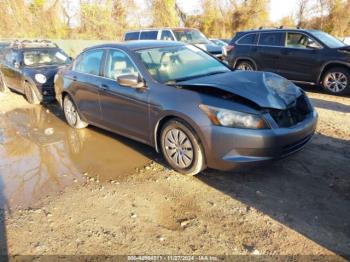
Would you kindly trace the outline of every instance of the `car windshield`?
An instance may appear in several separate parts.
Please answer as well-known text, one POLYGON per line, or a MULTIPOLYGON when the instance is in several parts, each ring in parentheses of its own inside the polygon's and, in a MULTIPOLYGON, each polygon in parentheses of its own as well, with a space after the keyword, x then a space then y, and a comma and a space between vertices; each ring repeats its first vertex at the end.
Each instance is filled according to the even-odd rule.
POLYGON ((318 31, 317 32, 313 32, 312 34, 326 45, 331 48, 338 48, 346 46, 346 44, 345 43, 330 35, 324 32, 318 31))
POLYGON ((161 83, 171 84, 176 82, 190 79, 203 76, 228 72, 231 70, 220 62, 195 46, 189 45, 183 45, 179 46, 175 46, 151 49, 149 49, 138 51, 140 58, 150 74, 155 80, 161 83))
POLYGON ((198 30, 194 29, 186 29, 180 30, 178 29, 173 31, 177 40, 182 42, 194 44, 207 44, 211 42, 198 30))
POLYGON ((28 66, 46 65, 50 65, 57 64, 59 65, 68 63, 70 59, 69 58, 68 56, 58 49, 42 49, 38 50, 29 50, 24 52, 24 64, 28 66))

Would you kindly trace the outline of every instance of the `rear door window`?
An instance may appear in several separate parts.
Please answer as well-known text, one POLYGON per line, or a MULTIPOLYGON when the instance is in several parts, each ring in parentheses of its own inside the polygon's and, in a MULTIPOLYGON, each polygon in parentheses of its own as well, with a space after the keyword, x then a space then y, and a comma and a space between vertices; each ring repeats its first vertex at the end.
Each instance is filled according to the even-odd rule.
POLYGON ((74 66, 74 70, 81 73, 89 74, 99 76, 100 74, 100 67, 104 52, 103 50, 92 50, 82 54, 76 61, 75 65, 74 66))
POLYGON ((143 40, 155 40, 157 39, 158 31, 143 31, 142 33, 141 31, 140 39, 143 40))
POLYGON ((124 39, 125 41, 138 40, 139 38, 139 36, 140 32, 130 32, 125 34, 125 39, 124 39))
POLYGON ((284 46, 283 40, 284 34, 285 33, 279 32, 271 32, 267 33, 260 33, 259 44, 259 45, 268 46, 284 46))
POLYGON ((237 42, 237 44, 247 45, 251 45, 256 44, 256 34, 248 34, 240 38, 237 42))
POLYGON ((169 30, 163 30, 161 36, 161 40, 172 41, 174 41, 174 38, 172 34, 169 30))

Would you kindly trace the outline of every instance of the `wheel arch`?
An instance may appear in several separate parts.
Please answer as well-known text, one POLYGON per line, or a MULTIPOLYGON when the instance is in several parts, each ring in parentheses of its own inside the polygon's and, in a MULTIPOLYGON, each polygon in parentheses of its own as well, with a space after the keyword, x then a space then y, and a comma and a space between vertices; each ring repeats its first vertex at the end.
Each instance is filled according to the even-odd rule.
POLYGON ((255 60, 249 57, 237 57, 234 62, 233 67, 234 69, 238 63, 243 61, 247 61, 253 64, 255 70, 259 69, 258 68, 256 62, 254 61, 255 60))
POLYGON ((202 148, 205 162, 206 162, 206 153, 203 134, 201 133, 199 128, 191 118, 190 118, 185 115, 174 113, 172 112, 165 115, 160 118, 157 122, 154 129, 153 137, 154 145, 156 152, 160 153, 160 137, 161 131, 164 126, 167 122, 171 120, 178 119, 186 124, 189 129, 191 129, 198 138, 199 139, 199 143, 202 148))
POLYGON ((73 95, 69 92, 66 90, 65 90, 61 92, 61 96, 60 100, 62 101, 58 101, 60 104, 62 109, 64 110, 63 107, 63 102, 65 97, 68 96, 69 96, 72 101, 73 102, 75 106, 77 111, 78 111, 80 117, 83 121, 88 123, 87 119, 85 117, 81 112, 79 108, 80 107, 78 107, 73 95))
POLYGON ((317 82, 318 84, 322 82, 323 77, 326 72, 332 68, 336 67, 340 67, 344 68, 348 70, 350 70, 350 64, 345 62, 335 61, 331 61, 322 66, 321 70, 318 77, 317 82))
POLYGON ((30 84, 33 89, 33 90, 35 93, 35 94, 40 101, 42 101, 43 98, 41 92, 40 92, 38 87, 35 83, 33 79, 27 76, 24 76, 23 80, 22 89, 24 94, 24 84, 28 83, 29 84, 30 84))

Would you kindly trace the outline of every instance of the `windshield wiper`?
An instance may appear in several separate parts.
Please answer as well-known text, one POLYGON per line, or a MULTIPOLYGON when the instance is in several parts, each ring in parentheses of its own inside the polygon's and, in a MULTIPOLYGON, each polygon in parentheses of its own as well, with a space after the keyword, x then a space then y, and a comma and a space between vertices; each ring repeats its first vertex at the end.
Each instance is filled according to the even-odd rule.
POLYGON ((174 85, 179 82, 190 80, 202 77, 214 75, 219 74, 226 73, 230 71, 215 71, 217 72, 213 72, 199 75, 186 77, 182 78, 175 79, 166 81, 164 84, 169 85, 174 85))

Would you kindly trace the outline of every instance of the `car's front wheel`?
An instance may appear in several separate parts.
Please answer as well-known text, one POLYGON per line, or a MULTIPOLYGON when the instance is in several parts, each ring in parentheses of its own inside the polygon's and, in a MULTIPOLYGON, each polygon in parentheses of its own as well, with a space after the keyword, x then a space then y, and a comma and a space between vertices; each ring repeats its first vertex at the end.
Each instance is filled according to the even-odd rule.
POLYGON ((82 120, 79 114, 76 106, 68 94, 64 97, 63 104, 63 109, 66 120, 69 125, 74 128, 79 129, 84 128, 88 126, 88 125, 89 124, 82 120))
POLYGON ((31 104, 40 104, 40 101, 35 93, 34 89, 30 83, 26 82, 24 84, 24 94, 27 101, 31 104))
POLYGON ((180 120, 176 119, 177 120, 171 120, 165 124, 162 130, 160 139, 162 152, 164 157, 170 166, 175 170, 180 173, 188 175, 195 175, 205 169, 205 162, 203 150, 198 137, 195 133, 187 124, 180 120))
POLYGON ((322 81, 322 86, 324 90, 328 93, 336 95, 342 95, 350 93, 350 70, 341 67, 337 67, 329 70, 324 74, 322 81))
POLYGON ((236 64, 235 69, 245 71, 253 71, 255 70, 254 66, 251 62, 247 61, 241 61, 236 64))
POLYGON ((0 92, 5 92, 7 91, 7 87, 5 81, 4 82, 4 78, 1 72, 0 74, 0 92))

